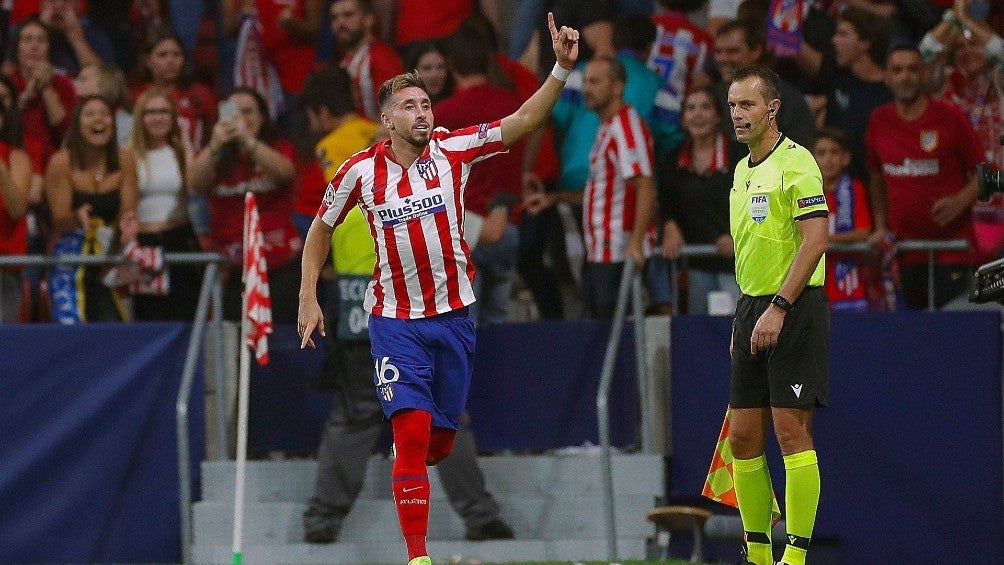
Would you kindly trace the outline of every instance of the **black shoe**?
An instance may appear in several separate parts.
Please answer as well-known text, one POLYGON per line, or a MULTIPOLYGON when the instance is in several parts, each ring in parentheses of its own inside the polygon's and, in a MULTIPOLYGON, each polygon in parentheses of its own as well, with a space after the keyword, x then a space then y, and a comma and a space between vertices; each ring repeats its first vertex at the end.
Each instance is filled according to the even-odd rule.
POLYGON ((331 526, 310 530, 305 532, 304 537, 304 541, 309 544, 329 544, 334 542, 337 540, 339 528, 331 526))
POLYGON ((497 518, 475 529, 470 529, 466 532, 465 539, 471 541, 501 540, 504 539, 514 539, 515 535, 510 526, 500 519, 497 518))

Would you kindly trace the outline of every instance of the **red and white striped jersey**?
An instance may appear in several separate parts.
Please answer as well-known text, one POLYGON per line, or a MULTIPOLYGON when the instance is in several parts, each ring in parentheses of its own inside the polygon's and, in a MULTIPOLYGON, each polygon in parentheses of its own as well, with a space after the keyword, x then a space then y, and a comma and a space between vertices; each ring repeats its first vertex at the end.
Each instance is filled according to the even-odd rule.
POLYGON ((654 157, 653 142, 649 131, 636 111, 626 103, 617 114, 601 124, 590 152, 590 170, 583 197, 584 232, 586 245, 586 260, 592 262, 607 263, 623 261, 634 223, 636 200, 635 187, 626 181, 636 176, 653 176, 652 164, 654 157))
POLYGON ((472 165, 492 155, 506 151, 501 134, 500 120, 450 132, 440 127, 433 131, 429 145, 410 167, 404 169, 388 152, 390 141, 379 143, 352 156, 339 169, 327 188, 318 216, 329 226, 338 226, 352 206, 358 204, 367 220, 375 243, 377 263, 364 300, 364 308, 373 315, 404 319, 419 319, 455 310, 474 303, 473 281, 475 272, 468 247, 463 239, 464 191, 472 165))
POLYGON ((380 121, 380 110, 378 106, 378 97, 379 89, 385 81, 403 72, 403 66, 395 51, 385 44, 375 41, 371 41, 354 52, 347 53, 342 57, 341 65, 348 73, 353 83, 353 93, 356 100, 356 108, 357 112, 374 121, 380 121))

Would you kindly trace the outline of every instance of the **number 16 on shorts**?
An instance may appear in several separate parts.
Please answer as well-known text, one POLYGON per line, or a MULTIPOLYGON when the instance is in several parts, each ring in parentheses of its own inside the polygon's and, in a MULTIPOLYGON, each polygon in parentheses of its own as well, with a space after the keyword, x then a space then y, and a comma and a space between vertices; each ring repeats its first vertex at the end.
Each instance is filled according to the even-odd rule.
POLYGON ((389 362, 389 357, 382 357, 384 358, 375 360, 375 382, 380 394, 386 402, 391 402, 394 396, 393 383, 398 381, 400 374, 398 368, 389 362))

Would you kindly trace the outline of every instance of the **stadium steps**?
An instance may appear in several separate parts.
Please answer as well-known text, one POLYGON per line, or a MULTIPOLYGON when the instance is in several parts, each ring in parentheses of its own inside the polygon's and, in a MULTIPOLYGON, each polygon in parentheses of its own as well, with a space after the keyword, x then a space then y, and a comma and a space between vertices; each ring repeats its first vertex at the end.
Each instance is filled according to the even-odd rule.
MULTIPOLYGON (((463 523, 450 507, 433 468, 430 472, 431 494, 429 548, 435 562, 482 561, 569 561, 606 559, 605 529, 598 454, 577 453, 568 455, 496 456, 480 458, 488 487, 500 504, 503 517, 515 530, 516 540, 465 542, 463 523)), ((323 545, 303 544, 302 513, 313 491, 315 461, 250 461, 247 468, 244 529, 245 565, 402 563, 405 553, 390 492, 390 459, 374 455, 369 464, 363 489, 351 513, 346 517, 338 543, 323 545)), ((619 558, 640 559, 645 557, 645 538, 653 533, 644 516, 663 492, 663 461, 660 455, 614 455, 613 463, 619 558)), ((194 561, 202 565, 231 563, 234 462, 204 462, 202 468, 203 500, 194 505, 194 561)))

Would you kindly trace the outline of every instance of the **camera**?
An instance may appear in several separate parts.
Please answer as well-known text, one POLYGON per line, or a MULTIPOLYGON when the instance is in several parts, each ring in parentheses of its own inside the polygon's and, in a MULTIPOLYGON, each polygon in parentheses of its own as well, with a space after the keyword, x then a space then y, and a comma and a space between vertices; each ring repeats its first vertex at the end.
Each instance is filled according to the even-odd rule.
MULTIPOLYGON (((980 266, 976 271, 969 299, 972 303, 984 303, 992 301, 1004 304, 1004 258, 980 266)), ((994 194, 1004 192, 1004 185, 1001 171, 993 169, 985 163, 977 165, 978 199, 982 201, 988 201, 994 194)), ((1004 146, 1004 135, 1000 140, 1001 145, 1004 146)))
MULTIPOLYGON (((994 194, 1004 192, 1004 182, 1002 182, 1002 172, 999 170, 995 170, 989 165, 985 163, 980 163, 977 167, 976 173, 978 185, 978 199, 981 201, 988 201, 994 194)), ((1004 147, 1004 135, 1000 140, 1000 144, 1004 147)))

